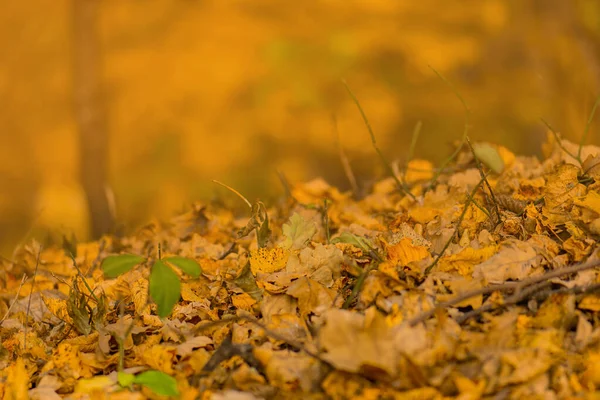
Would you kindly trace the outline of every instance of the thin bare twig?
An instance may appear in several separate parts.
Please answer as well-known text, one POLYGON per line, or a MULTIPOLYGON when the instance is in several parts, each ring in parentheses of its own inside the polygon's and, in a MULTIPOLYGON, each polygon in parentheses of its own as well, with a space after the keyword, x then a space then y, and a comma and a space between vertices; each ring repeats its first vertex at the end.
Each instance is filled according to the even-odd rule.
POLYGON ((356 178, 354 174, 350 163, 343 146, 341 142, 340 135, 338 128, 337 119, 335 115, 336 114, 332 114, 332 124, 335 135, 336 143, 338 148, 339 156, 344 172, 350 184, 353 195, 355 198, 358 196, 359 190, 356 178))
POLYGON ((466 193, 466 194, 468 198, 471 203, 472 204, 485 214, 490 221, 492 219, 490 214, 489 211, 475 201, 475 200, 471 195, 470 193, 466 193))
POLYGON ((467 138, 470 124, 470 115, 471 111, 468 105, 460 93, 453 84, 434 68, 429 66, 439 78, 447 84, 451 89, 459 100, 463 106, 465 115, 465 121, 463 131, 463 133, 460 144, 455 150, 442 164, 439 168, 435 175, 432 177, 431 182, 427 189, 430 190, 436 183, 438 178, 441 173, 450 162, 456 157, 463 147, 467 138))
POLYGON ((555 130, 545 119, 541 118, 541 120, 546 126, 554 136, 557 143, 562 150, 581 164, 582 164, 582 160, 579 156, 572 153, 568 150, 565 148, 559 135, 555 130))
POLYGON ((454 238, 457 236, 460 226, 466 214, 466 212, 473 199, 473 197, 482 184, 484 180, 482 178, 472 191, 464 205, 463 210, 456 223, 455 229, 453 233, 448 240, 441 251, 437 256, 433 263, 426 268, 423 275, 428 275, 432 269, 436 266, 454 238))
POLYGON ((455 305, 460 303, 475 296, 489 294, 498 291, 502 292, 512 290, 520 291, 528 286, 555 278, 590 269, 600 266, 600 260, 588 261, 573 266, 549 271, 541 275, 532 277, 516 282, 507 282, 465 292, 448 301, 437 304, 434 308, 418 315, 408 322, 412 326, 427 320, 438 311, 455 305))
POLYGON ((347 83, 343 78, 342 82, 346 89, 349 94, 359 110, 371 138, 372 144, 375 150, 379 156, 386 169, 390 175, 394 180, 396 184, 398 189, 404 194, 409 196, 415 201, 417 201, 416 197, 414 196, 406 186, 397 176, 389 163, 377 145, 375 136, 373 130, 369 121, 358 99, 347 83))
POLYGON ((585 127, 584 132, 580 141, 580 142, 577 155, 577 159, 581 162, 581 157, 582 149, 587 138, 588 133, 596 111, 598 105, 600 101, 600 94, 596 99, 595 103, 594 104, 585 127))
POLYGON ((497 200, 484 172, 480 161, 476 154, 471 142, 467 135, 466 140, 469 147, 476 162, 477 168, 479 172, 481 177, 485 183, 495 208, 496 216, 496 223, 500 223, 500 212, 497 200))
POLYGON ((488 303, 474 310, 468 312, 456 318, 456 322, 460 324, 485 312, 491 311, 496 308, 504 308, 518 303, 522 301, 530 295, 551 285, 553 282, 545 281, 530 286, 520 291, 518 291, 508 298, 504 300, 502 304, 488 303))
POLYGON ((224 324, 242 321, 250 322, 265 331, 266 335, 285 343, 296 351, 303 352, 311 357, 328 365, 331 366, 330 362, 324 359, 318 354, 308 349, 303 345, 301 343, 283 336, 267 327, 262 323, 258 321, 255 317, 248 315, 235 315, 237 316, 225 317, 220 320, 208 322, 199 326, 196 326, 194 330, 198 333, 204 330, 224 324))
POLYGON ((544 290, 552 285, 553 282, 549 281, 543 281, 529 286, 507 298, 502 304, 488 304, 466 313, 456 318, 456 322, 460 324, 485 312, 500 308, 504 308, 522 302, 533 294, 538 293, 534 296, 538 298, 540 290, 545 297, 555 294, 573 293, 575 294, 588 293, 600 289, 600 285, 599 283, 583 286, 577 286, 569 288, 562 288, 554 290, 544 290))
POLYGON ((2 323, 6 320, 11 310, 18 299, 20 294, 20 292, 24 283, 27 279, 27 275, 24 273, 20 283, 16 294, 13 300, 9 306, 4 316, 0 322, 0 328, 2 324, 2 323))
POLYGON ((296 201, 296 200, 293 195, 292 192, 289 182, 287 178, 283 172, 279 170, 275 170, 281 183, 283 187, 287 197, 296 201))
POLYGON ((218 260, 222 260, 226 258, 227 256, 235 251, 237 245, 238 244, 234 241, 227 250, 223 252, 224 253, 219 256, 218 260))
POLYGON ((600 290, 600 283, 596 283, 592 284, 583 286, 565 287, 553 290, 547 290, 537 293, 533 296, 535 300, 540 300, 538 299, 546 298, 551 295, 558 294, 576 294, 574 295, 589 293, 594 292, 600 290))
POLYGON ((212 181, 215 183, 220 185, 226 188, 235 194, 239 197, 247 204, 250 209, 252 209, 252 204, 248 201, 246 197, 245 197, 239 192, 233 188, 219 181, 213 179, 212 181))
POLYGON ((413 158, 416 146, 422 127, 422 121, 419 120, 415 126, 412 135, 405 166, 403 174, 403 181, 406 182, 406 176, 408 172, 409 168, 409 163, 413 158))
POLYGON ((23 350, 27 350, 27 344, 28 324, 29 314, 30 312, 31 300, 35 284, 35 278, 36 278, 39 266, 41 254, 43 247, 41 244, 36 258, 36 262, 34 272, 32 279, 31 287, 28 300, 24 330, 24 339, 23 350))

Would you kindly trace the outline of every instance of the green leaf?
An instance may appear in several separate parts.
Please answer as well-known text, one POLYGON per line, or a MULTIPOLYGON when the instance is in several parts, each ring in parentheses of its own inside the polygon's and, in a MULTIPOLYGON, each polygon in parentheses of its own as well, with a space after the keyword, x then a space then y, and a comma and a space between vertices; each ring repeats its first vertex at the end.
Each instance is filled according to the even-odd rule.
POLYGON ((175 304, 179 301, 181 289, 181 286, 179 278, 175 272, 166 264, 162 260, 158 260, 153 264, 149 280, 149 294, 158 307, 158 315, 162 318, 167 317, 171 312, 175 304))
POLYGON ((145 386, 157 394, 165 396, 177 396, 179 393, 176 380, 172 377, 162 372, 154 370, 150 370, 139 374, 135 376, 134 383, 145 386))
POLYGON ((163 259, 163 260, 177 267, 187 274, 195 278, 196 278, 203 272, 200 266, 195 260, 185 257, 174 256, 170 257, 163 259))
POLYGON ((135 266, 142 263, 146 260, 145 258, 140 256, 129 254, 123 254, 119 255, 114 255, 106 257, 101 263, 101 267, 104 272, 105 276, 109 278, 115 278, 131 269, 135 266))
POLYGON ((128 373, 122 372, 118 372, 117 376, 117 380, 120 386, 124 388, 130 388, 132 385, 135 379, 135 375, 128 373))
POLYGON ((312 221, 308 221, 295 212, 290 218, 289 223, 283 224, 283 233, 286 238, 282 244, 281 247, 288 249, 295 250, 303 248, 310 241, 317 231, 317 227, 312 221))
POLYGON ((503 171, 504 167, 504 162, 499 153, 497 149, 493 146, 487 143, 475 143, 473 146, 473 150, 477 158, 494 172, 499 174, 503 171))
POLYGON ((331 243, 335 244, 336 243, 346 243, 351 244, 361 249, 366 252, 367 252, 374 248, 374 246, 370 240, 353 234, 348 232, 344 232, 337 237, 331 240, 331 243))

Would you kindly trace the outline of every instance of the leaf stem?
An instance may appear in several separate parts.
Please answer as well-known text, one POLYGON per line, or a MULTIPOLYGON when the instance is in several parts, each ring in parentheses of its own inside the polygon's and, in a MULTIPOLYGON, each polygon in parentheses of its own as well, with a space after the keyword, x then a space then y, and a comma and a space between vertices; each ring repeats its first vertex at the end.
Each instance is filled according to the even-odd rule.
POLYGON ((246 197, 245 197, 239 192, 233 188, 219 181, 213 179, 212 181, 215 183, 220 185, 226 188, 235 194, 239 197, 247 204, 250 209, 252 209, 252 204, 248 201, 246 197))

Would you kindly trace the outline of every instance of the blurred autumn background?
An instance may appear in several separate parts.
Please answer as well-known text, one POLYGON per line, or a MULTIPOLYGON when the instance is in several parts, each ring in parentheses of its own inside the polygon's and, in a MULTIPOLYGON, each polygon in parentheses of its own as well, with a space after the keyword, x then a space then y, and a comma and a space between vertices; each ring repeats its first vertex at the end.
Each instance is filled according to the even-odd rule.
MULTIPOLYGON (((2 99, 0 163, 0 251, 7 256, 20 241, 49 232, 74 232, 78 239, 88 239, 111 226, 110 214, 127 227, 136 227, 153 217, 167 218, 196 200, 209 201, 217 196, 231 196, 210 180, 224 181, 252 199, 273 199, 284 191, 275 171, 281 171, 291 183, 320 176, 333 184, 348 188, 336 145, 338 135, 359 180, 365 184, 384 174, 360 116, 339 79, 345 78, 367 113, 380 145, 388 158, 404 161, 415 125, 421 120, 424 126, 414 155, 440 162, 463 133, 464 111, 449 87, 434 74, 429 64, 454 83, 472 108, 471 138, 499 143, 518 153, 536 155, 547 131, 539 118, 547 119, 564 137, 579 141, 600 87, 600 3, 596 0, 472 0, 459 2, 396 0, 312 0, 289 2, 269 0, 226 1, 222 0, 32 0, 4 2, 0 15, 0 95, 2 99)), ((598 121, 591 126, 588 142, 598 142, 598 121)))

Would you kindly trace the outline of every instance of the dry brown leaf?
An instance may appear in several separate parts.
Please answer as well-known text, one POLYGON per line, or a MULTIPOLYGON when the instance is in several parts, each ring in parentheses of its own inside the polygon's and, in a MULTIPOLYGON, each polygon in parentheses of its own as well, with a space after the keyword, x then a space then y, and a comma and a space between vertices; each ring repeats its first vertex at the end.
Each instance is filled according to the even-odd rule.
POLYGON ((509 280, 520 280, 530 275, 535 267, 539 265, 543 259, 528 242, 514 240, 503 243, 500 247, 498 253, 481 263, 475 266, 473 272, 473 278, 478 279, 482 279, 490 283, 500 283, 509 280))

